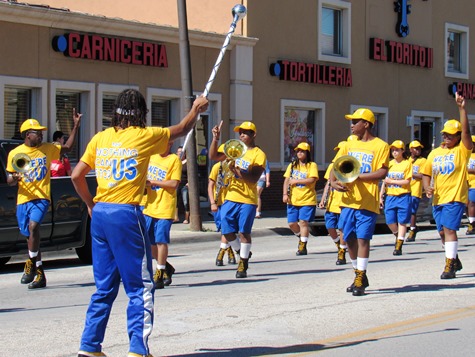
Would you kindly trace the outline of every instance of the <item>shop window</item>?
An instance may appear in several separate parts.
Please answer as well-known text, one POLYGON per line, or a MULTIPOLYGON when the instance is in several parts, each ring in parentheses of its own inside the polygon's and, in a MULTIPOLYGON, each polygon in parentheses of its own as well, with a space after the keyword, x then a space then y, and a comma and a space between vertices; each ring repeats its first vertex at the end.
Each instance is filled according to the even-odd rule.
POLYGON ((153 97, 151 105, 151 122, 152 126, 166 127, 170 126, 170 110, 171 104, 169 100, 154 98, 153 97))
POLYGON ((446 64, 445 73, 446 77, 450 77, 468 79, 468 55, 469 27, 451 24, 445 24, 445 34, 446 42, 445 40, 446 51, 445 60, 446 64))
POLYGON ((110 127, 113 118, 114 112, 113 114, 114 106, 115 102, 118 96, 118 94, 103 94, 102 99, 102 129, 104 130, 110 127))
POLYGON ((351 3, 340 0, 319 0, 319 43, 318 47, 319 51, 318 56, 319 60, 349 64, 351 63, 351 3))
MULTIPOLYGON (((81 97, 79 93, 60 91, 56 93, 56 119, 55 128, 49 132, 52 136, 56 130, 64 133, 66 141, 72 129, 74 124, 72 116, 73 116, 73 108, 75 108, 77 112, 80 112, 81 105, 80 101, 81 97)), ((78 131, 76 138, 75 145, 68 154, 70 161, 77 162, 79 159, 79 143, 81 142, 80 131, 78 131)))
POLYGON ((10 87, 6 86, 4 92, 4 138, 21 139, 20 131, 20 127, 24 120, 32 117, 31 108, 32 94, 33 90, 31 89, 10 87))

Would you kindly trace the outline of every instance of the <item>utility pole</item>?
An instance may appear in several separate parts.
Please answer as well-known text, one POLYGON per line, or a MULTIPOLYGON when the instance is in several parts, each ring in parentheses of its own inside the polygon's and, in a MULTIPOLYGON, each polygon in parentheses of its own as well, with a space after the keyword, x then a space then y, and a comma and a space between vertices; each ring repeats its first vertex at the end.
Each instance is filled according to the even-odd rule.
MULTIPOLYGON (((178 10, 179 38, 179 48, 181 75, 182 91, 184 98, 184 112, 186 113, 192 108, 193 94, 192 75, 189 42, 187 19, 186 0, 177 0, 178 10)), ((187 173, 189 189, 190 217, 190 231, 201 231, 203 230, 200 212, 199 187, 196 147, 196 141, 195 132, 193 132, 189 141, 183 149, 187 158, 187 173)))

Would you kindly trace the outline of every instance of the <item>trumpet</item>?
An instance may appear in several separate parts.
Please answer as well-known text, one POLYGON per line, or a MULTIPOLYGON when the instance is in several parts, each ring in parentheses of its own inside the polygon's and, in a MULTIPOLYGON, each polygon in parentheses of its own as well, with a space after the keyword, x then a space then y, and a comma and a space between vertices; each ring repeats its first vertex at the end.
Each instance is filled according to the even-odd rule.
POLYGON ((357 159, 350 155, 343 155, 334 162, 333 167, 334 174, 338 181, 344 184, 352 182, 356 180, 359 175, 360 171, 361 164, 357 159))
POLYGON ((225 177, 229 178, 232 176, 232 172, 230 170, 230 166, 234 161, 243 157, 247 151, 247 147, 241 140, 235 139, 231 139, 226 141, 224 145, 223 151, 227 158, 223 163, 223 170, 225 174, 225 177))
POLYGON ((30 157, 27 154, 23 153, 16 153, 12 159, 12 166, 15 171, 19 173, 26 173, 32 169, 31 161, 32 161, 30 157))

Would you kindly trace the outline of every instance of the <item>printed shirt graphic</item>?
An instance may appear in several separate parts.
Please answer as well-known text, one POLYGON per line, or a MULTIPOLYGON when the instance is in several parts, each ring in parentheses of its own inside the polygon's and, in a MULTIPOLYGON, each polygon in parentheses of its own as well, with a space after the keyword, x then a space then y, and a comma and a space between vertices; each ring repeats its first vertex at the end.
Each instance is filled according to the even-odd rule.
MULTIPOLYGON (((327 211, 333 213, 340 214, 341 212, 340 203, 341 205, 341 198, 343 193, 334 189, 330 186, 328 189, 329 191, 327 203, 327 211)), ((327 169, 325 174, 324 177, 326 180, 330 180, 330 174, 333 168, 333 163, 331 163, 327 169)))
POLYGON ((29 147, 23 144, 10 151, 7 162, 7 172, 15 172, 12 166, 12 160, 15 155, 19 153, 27 154, 31 159, 31 170, 23 174, 22 173, 22 178, 18 183, 18 187, 17 204, 25 203, 37 199, 45 199, 50 200, 50 169, 51 161, 59 159, 61 147, 50 143, 43 143, 38 147, 29 147))
MULTIPOLYGON (((175 216, 175 212, 177 204, 177 193, 176 189, 166 189, 158 187, 147 187, 147 201, 143 213, 151 217, 161 219, 173 219, 175 216)), ((151 155, 147 176, 148 180, 159 181, 173 180, 180 181, 182 172, 182 162, 176 154, 170 154, 165 157, 158 155, 151 155)))
MULTIPOLYGON (((296 206, 303 206, 316 205, 316 190, 315 192, 316 181, 311 184, 299 184, 290 186, 290 204, 296 206)), ((292 170, 292 164, 289 164, 285 173, 284 172, 284 177, 288 178, 299 179, 314 178, 319 179, 317 163, 311 162, 304 165, 299 164, 292 170)))
MULTIPOLYGON (((227 190, 225 199, 233 202, 257 205, 258 200, 257 189, 257 183, 252 183, 233 176, 231 179, 227 190)), ((249 172, 254 167, 258 166, 265 169, 266 155, 260 148, 256 147, 248 149, 243 157, 235 161, 235 166, 240 167, 242 172, 249 172)))
MULTIPOLYGON (((360 140, 356 141, 348 141, 345 147, 340 149, 335 157, 334 161, 339 157, 345 155, 350 155, 356 158, 361 163, 360 173, 366 173, 373 172, 383 167, 388 167, 389 163, 389 145, 379 138, 375 137, 373 140, 365 142, 360 140)), ((357 180, 356 181, 346 184, 349 190, 343 193, 341 207, 347 207, 355 209, 362 209, 374 212, 379 214, 379 180, 369 181, 357 180)))
MULTIPOLYGON (((468 174, 468 180, 469 188, 471 189, 475 189, 475 174, 468 174)), ((470 169, 475 169, 475 153, 472 153, 470 157, 469 162, 467 168, 470 169)))
MULTIPOLYGON (((411 195, 415 197, 421 198, 422 196, 422 190, 423 186, 422 183, 422 179, 416 179, 412 178, 411 183, 411 195)), ((415 161, 411 158, 409 158, 409 160, 412 164, 413 172, 413 174, 418 174, 421 170, 421 168, 425 165, 426 161, 426 159, 422 157, 417 158, 415 161)))
POLYGON ((145 187, 150 156, 156 153, 162 153, 166 150, 170 133, 167 128, 149 127, 145 128, 135 127, 129 127, 123 130, 115 130, 115 128, 109 128, 97 134, 91 139, 81 160, 95 170, 98 186, 94 202, 101 202, 139 205, 143 195, 145 187))
MULTIPOLYGON (((412 177, 412 165, 409 161, 404 159, 399 163, 394 159, 390 161, 389 166, 387 177, 392 179, 399 180, 409 180, 411 183, 412 177)), ((403 194, 411 193, 410 182, 408 185, 386 184, 386 193, 391 196, 399 196, 403 194)))
POLYGON ((468 199, 467 165, 468 165, 471 153, 461 142, 460 144, 451 149, 439 147, 431 152, 428 157, 426 163, 422 169, 422 174, 434 177, 434 188, 433 205, 438 205, 453 202, 460 202, 466 204, 468 199))
POLYGON ((224 203, 224 199, 226 194, 226 190, 227 186, 223 171, 221 168, 222 162, 217 162, 219 163, 214 164, 211 170, 209 175, 209 179, 215 182, 215 194, 214 198, 218 207, 224 203), (218 193, 216 196, 216 192, 218 193))

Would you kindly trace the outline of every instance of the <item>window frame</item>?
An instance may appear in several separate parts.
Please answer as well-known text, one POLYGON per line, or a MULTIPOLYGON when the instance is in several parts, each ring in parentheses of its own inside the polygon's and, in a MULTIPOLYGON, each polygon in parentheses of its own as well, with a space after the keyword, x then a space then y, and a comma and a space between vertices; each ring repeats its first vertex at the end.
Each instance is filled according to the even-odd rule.
POLYGON ((351 64, 351 3, 346 1, 338 0, 319 0, 318 5, 318 19, 317 23, 318 43, 318 60, 323 61, 345 64, 351 64), (321 28, 322 24, 323 7, 330 8, 341 11, 341 25, 340 34, 342 39, 341 44, 342 56, 324 54, 322 53, 323 33, 321 28))
POLYGON ((444 66, 445 77, 463 79, 469 79, 469 28, 470 27, 451 23, 445 23, 444 41, 445 67, 444 66), (449 33, 450 32, 460 33, 460 72, 454 72, 448 70, 448 46, 447 41, 449 33))

